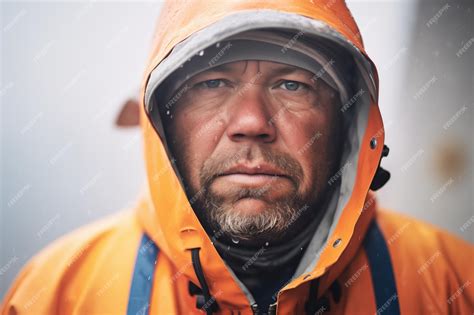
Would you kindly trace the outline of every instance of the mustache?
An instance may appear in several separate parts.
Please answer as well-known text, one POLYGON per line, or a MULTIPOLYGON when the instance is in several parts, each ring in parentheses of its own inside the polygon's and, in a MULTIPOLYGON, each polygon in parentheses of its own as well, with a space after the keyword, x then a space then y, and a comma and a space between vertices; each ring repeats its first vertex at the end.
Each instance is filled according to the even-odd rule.
POLYGON ((255 146, 248 145, 240 149, 236 153, 228 152, 221 152, 211 157, 205 162, 200 171, 200 182, 203 187, 208 188, 213 180, 233 167, 239 164, 266 164, 272 166, 291 180, 292 180, 297 189, 298 189, 303 179, 303 170, 298 161, 289 154, 269 147, 255 146))

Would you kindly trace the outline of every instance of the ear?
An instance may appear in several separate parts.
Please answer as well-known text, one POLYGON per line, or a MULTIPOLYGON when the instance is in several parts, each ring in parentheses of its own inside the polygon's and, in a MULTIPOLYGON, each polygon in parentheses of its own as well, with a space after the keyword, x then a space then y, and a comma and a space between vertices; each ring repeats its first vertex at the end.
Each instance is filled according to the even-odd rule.
POLYGON ((139 119, 140 115, 139 112, 139 104, 138 100, 134 99, 128 99, 122 106, 119 114, 116 120, 116 124, 119 128, 134 127, 139 125, 139 119))

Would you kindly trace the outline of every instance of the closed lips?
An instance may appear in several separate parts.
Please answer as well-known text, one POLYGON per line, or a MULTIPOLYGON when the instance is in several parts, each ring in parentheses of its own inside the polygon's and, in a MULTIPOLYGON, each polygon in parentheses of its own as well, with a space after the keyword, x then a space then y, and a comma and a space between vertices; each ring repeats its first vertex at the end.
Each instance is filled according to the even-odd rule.
POLYGON ((252 175, 257 176, 255 175, 276 176, 286 177, 288 176, 276 168, 273 167, 268 165, 247 166, 243 165, 237 165, 218 175, 218 176, 222 176, 238 174, 248 175, 252 175))

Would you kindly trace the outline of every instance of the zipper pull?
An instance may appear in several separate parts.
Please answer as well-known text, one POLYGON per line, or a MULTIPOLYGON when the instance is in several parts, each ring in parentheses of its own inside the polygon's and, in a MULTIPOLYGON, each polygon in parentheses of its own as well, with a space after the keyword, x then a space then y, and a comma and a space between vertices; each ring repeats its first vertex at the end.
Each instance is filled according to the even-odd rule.
POLYGON ((253 312, 253 315, 259 315, 259 311, 258 306, 255 302, 255 304, 253 304, 252 303, 251 308, 253 312))
POLYGON ((274 303, 269 305, 268 314, 269 315, 276 315, 277 304, 276 302, 274 303))

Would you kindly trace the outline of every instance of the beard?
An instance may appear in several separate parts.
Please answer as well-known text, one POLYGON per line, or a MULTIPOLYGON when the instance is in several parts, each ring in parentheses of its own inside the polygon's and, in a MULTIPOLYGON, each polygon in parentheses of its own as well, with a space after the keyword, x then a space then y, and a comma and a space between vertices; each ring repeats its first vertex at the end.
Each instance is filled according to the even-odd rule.
MULTIPOLYGON (((255 243, 260 243, 264 241, 276 241, 289 235, 289 228, 291 224, 299 225, 298 219, 302 213, 310 207, 296 197, 287 201, 274 202, 270 207, 256 213, 250 213, 234 209, 232 204, 227 202, 219 202, 219 198, 210 193, 204 201, 205 217, 208 224, 217 235, 223 234, 234 241, 237 240, 251 241, 255 243)), ((250 189, 242 189, 241 194, 243 199, 255 193, 250 189)))
POLYGON ((316 200, 315 189, 308 192, 300 191, 300 186, 303 179, 303 170, 300 164, 287 153, 253 146, 246 146, 234 155, 224 154, 209 158, 204 164, 200 171, 200 190, 192 189, 194 197, 194 209, 201 222, 209 233, 213 233, 215 237, 222 237, 236 241, 248 241, 254 244, 258 244, 271 241, 274 243, 296 234, 310 222, 310 218, 314 216, 313 205, 316 200), (212 186, 214 180, 225 171, 239 162, 246 161, 251 163, 254 159, 274 166, 283 172, 292 183, 290 192, 283 194, 277 194, 276 198, 272 192, 278 191, 278 180, 271 180, 261 187, 257 188, 242 187, 238 185, 229 185, 224 192, 216 192, 212 186), (235 204, 245 198, 262 200, 268 206, 256 212, 249 209, 236 209, 235 204))

